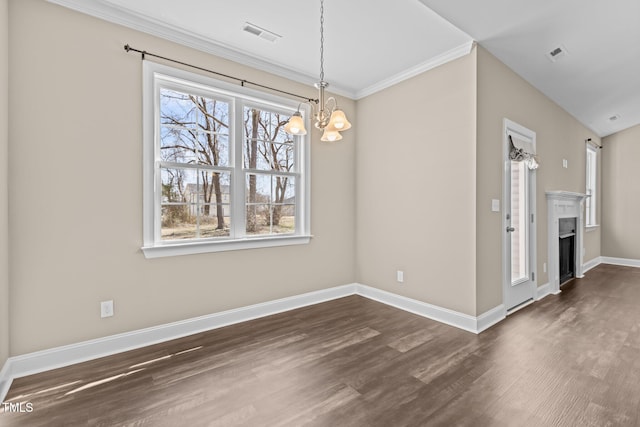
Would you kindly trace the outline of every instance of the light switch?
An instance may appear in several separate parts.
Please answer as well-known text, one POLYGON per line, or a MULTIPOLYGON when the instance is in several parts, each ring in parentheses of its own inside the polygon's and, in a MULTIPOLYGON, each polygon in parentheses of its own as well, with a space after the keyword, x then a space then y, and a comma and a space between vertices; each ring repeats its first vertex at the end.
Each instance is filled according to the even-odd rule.
POLYGON ((492 212, 499 212, 500 210, 500 200, 498 199, 492 199, 492 201, 491 208, 492 212))
POLYGON ((568 168, 568 161, 567 159, 563 159, 563 168, 568 168))

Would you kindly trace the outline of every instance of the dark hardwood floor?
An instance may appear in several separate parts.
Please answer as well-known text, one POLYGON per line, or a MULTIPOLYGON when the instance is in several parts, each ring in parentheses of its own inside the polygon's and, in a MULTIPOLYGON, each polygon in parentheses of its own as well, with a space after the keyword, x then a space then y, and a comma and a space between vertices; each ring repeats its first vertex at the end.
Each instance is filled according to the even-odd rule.
POLYGON ((31 402, 33 413, 0 413, 0 426, 15 426, 470 426, 640 426, 640 269, 602 265, 563 287, 561 295, 548 297, 521 310, 478 336, 357 296, 353 296, 57 370, 15 380, 8 395, 8 402, 31 402))

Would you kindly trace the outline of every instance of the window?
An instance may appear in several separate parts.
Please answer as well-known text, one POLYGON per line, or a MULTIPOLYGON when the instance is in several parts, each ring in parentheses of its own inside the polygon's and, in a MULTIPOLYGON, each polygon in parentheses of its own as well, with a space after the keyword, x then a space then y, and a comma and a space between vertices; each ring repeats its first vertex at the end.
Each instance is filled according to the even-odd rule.
POLYGON ((155 257, 309 243, 309 217, 308 140, 306 136, 292 137, 284 132, 284 126, 298 106, 297 102, 222 82, 195 74, 144 61, 144 243, 143 250, 146 257, 155 257))
POLYGON ((529 280, 530 274, 528 251, 529 246, 528 213, 529 209, 527 201, 529 193, 529 169, 524 161, 511 161, 511 198, 510 202, 511 212, 511 224, 514 229, 511 233, 511 282, 514 286, 529 280))
POLYGON ((586 192, 587 196, 585 203, 585 225, 588 227, 593 227, 597 226, 596 218, 597 196, 597 154, 596 147, 590 144, 587 144, 586 155, 586 192))

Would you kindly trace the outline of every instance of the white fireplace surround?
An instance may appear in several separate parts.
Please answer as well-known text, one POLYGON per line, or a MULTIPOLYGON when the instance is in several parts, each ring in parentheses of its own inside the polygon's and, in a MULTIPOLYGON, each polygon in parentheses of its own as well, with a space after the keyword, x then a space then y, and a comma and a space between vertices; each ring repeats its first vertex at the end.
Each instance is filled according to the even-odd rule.
POLYGON ((563 191, 547 191, 546 194, 548 210, 548 246, 549 278, 550 289, 551 293, 558 294, 560 291, 559 274, 559 218, 576 218, 575 245, 575 277, 580 278, 584 277, 583 268, 583 244, 584 222, 584 211, 583 207, 584 201, 587 196, 585 194, 563 191))

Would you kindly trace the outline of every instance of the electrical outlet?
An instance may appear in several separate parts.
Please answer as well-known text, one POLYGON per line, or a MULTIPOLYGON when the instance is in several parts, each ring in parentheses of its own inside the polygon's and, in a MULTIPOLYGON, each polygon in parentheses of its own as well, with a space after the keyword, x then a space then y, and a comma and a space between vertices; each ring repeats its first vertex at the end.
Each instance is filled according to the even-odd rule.
POLYGON ((114 315, 114 309, 113 300, 108 300, 110 301, 103 301, 99 304, 101 304, 101 318, 103 318, 110 317, 114 315))
POLYGON ((567 159, 563 159, 563 168, 568 168, 568 161, 567 159))
POLYGON ((397 282, 402 283, 404 282, 404 272, 401 270, 397 270, 397 282))

